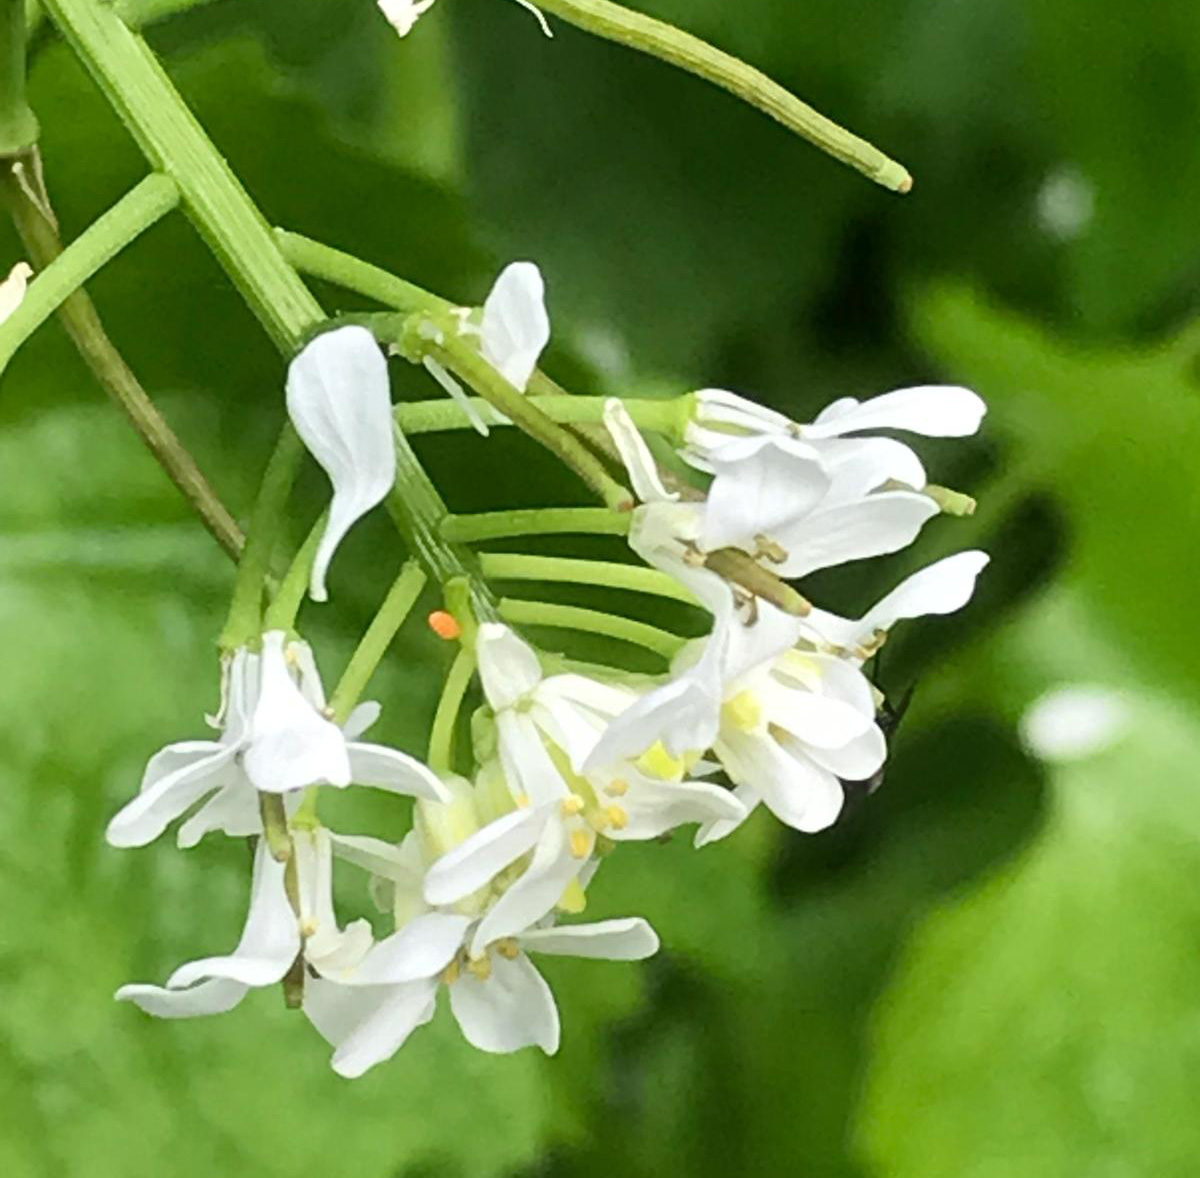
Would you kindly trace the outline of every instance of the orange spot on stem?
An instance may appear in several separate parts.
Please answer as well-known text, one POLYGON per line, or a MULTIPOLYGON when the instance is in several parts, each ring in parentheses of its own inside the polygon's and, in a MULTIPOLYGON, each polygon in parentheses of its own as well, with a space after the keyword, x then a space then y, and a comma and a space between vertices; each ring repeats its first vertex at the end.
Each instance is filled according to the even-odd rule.
POLYGON ((430 613, 427 620, 430 627, 436 635, 444 640, 450 641, 458 639, 462 633, 462 627, 456 618, 447 611, 437 610, 430 613))

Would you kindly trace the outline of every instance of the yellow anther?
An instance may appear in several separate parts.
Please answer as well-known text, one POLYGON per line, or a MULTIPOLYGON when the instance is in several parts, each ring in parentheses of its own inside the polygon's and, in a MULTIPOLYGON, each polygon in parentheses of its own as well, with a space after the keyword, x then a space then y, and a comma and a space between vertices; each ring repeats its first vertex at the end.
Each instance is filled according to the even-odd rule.
POLYGON ((456 958, 446 967, 442 974, 442 979, 445 984, 450 985, 457 981, 460 975, 460 963, 456 958))
POLYGON ((607 792, 613 796, 620 797, 625 795, 629 789, 629 783, 623 779, 616 779, 607 786, 607 792))
POLYGON ((783 564, 788 558, 788 553, 780 544, 764 534, 759 534, 754 537, 756 548, 756 557, 764 558, 775 564, 783 564))
POLYGON ((514 960, 520 955, 520 946, 515 938, 505 938, 495 943, 492 947, 502 956, 509 960, 514 960))
POLYGON ((598 833, 601 833, 609 827, 610 821, 606 810, 592 809, 585 815, 589 826, 598 833))
POLYGON ((607 815, 610 822, 613 827, 618 830, 623 830, 629 825, 629 816, 626 810, 617 804, 612 804, 607 809, 607 815))
POLYGON ((744 690, 725 703, 723 709, 724 716, 736 727, 743 732, 752 732, 760 726, 763 718, 762 704, 758 696, 752 690, 744 690))
POLYGON ((515 797, 515 803, 518 808, 525 809, 529 809, 531 806, 531 800, 528 794, 522 792, 515 797))
POLYGON ((580 859, 586 858, 592 849, 592 835, 584 829, 577 829, 570 834, 570 849, 573 856, 580 859))
POLYGON ((585 910, 587 903, 586 894, 583 887, 578 879, 574 879, 567 887, 556 904, 556 908, 563 913, 569 915, 579 915, 585 910))
POLYGON ((310 938, 316 934, 318 927, 317 922, 311 918, 302 922, 301 927, 301 933, 304 938, 310 938))
POLYGON ((491 976, 492 968, 490 959, 486 954, 477 958, 472 958, 467 961, 466 967, 468 971, 480 980, 486 980, 491 976))
POLYGON ((561 809, 564 816, 572 816, 580 814, 584 808, 584 799, 577 794, 571 793, 561 802, 561 809))
POLYGON ((684 759, 672 755, 660 740, 635 761, 637 766, 650 776, 665 780, 680 777, 684 768, 684 759))

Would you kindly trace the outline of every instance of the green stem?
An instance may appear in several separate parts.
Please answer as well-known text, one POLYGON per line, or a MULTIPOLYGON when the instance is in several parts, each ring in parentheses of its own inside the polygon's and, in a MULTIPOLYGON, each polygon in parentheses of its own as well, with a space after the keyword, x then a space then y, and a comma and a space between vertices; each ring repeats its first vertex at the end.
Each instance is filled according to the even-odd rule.
POLYGON ((29 150, 36 143, 38 136, 37 121, 26 100, 26 46, 27 40, 25 0, 0 0, 0 156, 13 156, 29 150))
POLYGON ((430 767, 436 774, 453 773, 454 732, 462 703, 475 671, 476 664, 474 655, 465 648, 458 651, 447 675, 439 701, 432 726, 427 759, 430 767))
POLYGON ((405 564, 359 643, 329 701, 329 707, 333 718, 339 725, 345 722, 403 623, 407 618, 426 584, 427 576, 416 562, 411 560, 405 564))
POLYGON ((614 638, 649 650, 669 660, 675 656, 687 640, 657 627, 623 617, 580 607, 506 598, 500 600, 499 611, 501 619, 517 626, 538 626, 567 629, 614 638))
POLYGON ((448 515, 441 522, 440 531, 443 539, 452 543, 462 543, 536 535, 579 534, 628 535, 632 522, 632 514, 601 508, 538 508, 510 510, 464 515, 448 515))
POLYGON ((264 792, 260 792, 258 796, 259 806, 264 835, 271 855, 277 862, 288 862, 292 856, 292 844, 289 832, 286 812, 282 795, 264 792))
POLYGON ((729 91, 826 152, 889 189, 905 194, 913 183, 906 169, 870 144, 819 113, 756 68, 671 25, 605 0, 537 0, 538 7, 588 32, 661 59, 729 91))
MULTIPOLYGON (((395 408, 396 419, 409 436, 474 428, 464 409, 449 398, 399 404, 395 408)), ((662 433, 680 442, 693 401, 687 395, 670 399, 623 399, 623 404, 640 429, 662 433)), ((535 406, 548 418, 561 425, 602 423, 605 404, 609 398, 567 395, 546 395, 537 397, 535 406)), ((487 400, 472 398, 484 419, 495 425, 506 424, 494 421, 487 400)))
POLYGON ((610 509, 632 508, 633 500, 629 490, 609 475, 603 463, 576 437, 561 427, 542 411, 539 400, 528 399, 512 385, 465 340, 456 336, 446 335, 443 343, 422 339, 419 346, 420 355, 437 361, 467 383, 489 403, 573 470, 602 500, 610 509))
POLYGON ((694 605, 698 604, 696 598, 670 576, 657 570, 635 565, 580 559, 504 553, 482 553, 479 558, 481 570, 486 578, 501 580, 531 580, 544 582, 582 584, 637 592, 694 605))
POLYGON ((378 267, 335 248, 278 227, 273 234, 285 259, 300 272, 359 293, 384 305, 403 311, 423 311, 442 314, 452 309, 452 303, 378 267))
POLYGON ((261 628, 263 632, 278 630, 287 632, 292 630, 308 589, 314 559, 327 522, 326 512, 317 521, 293 559, 271 603, 262 619, 261 628))
MULTIPOLYGON (((81 287, 66 296, 59 308, 60 319, 80 355, 101 386, 123 412, 158 463, 196 511, 211 534, 229 555, 237 560, 245 540, 238 525, 109 338, 89 295, 81 287)), ((42 179, 36 151, 0 170, 0 180, 11 215, 32 262, 41 273, 31 287, 23 304, 0 330, 0 338, 32 298, 41 298, 41 287, 64 252, 42 179)))
MULTIPOLYGON (((119 252, 175 207, 179 201, 179 191, 174 181, 164 175, 150 175, 145 178, 42 269, 30 286, 24 299, 0 327, 0 372, 4 369, 18 348, 78 289, 119 252)), ((8 190, 31 181, 23 163, 22 174, 11 172, 6 180, 8 190)))

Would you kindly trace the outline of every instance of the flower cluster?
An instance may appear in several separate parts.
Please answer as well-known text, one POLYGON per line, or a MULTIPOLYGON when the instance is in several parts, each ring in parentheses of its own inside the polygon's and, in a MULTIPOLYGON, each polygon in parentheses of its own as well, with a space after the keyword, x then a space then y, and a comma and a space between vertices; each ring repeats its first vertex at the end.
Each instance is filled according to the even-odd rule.
MULTIPOLYGON (((170 745, 149 760, 139 794, 111 820, 108 840, 120 848, 148 844, 179 819, 178 843, 189 848, 210 832, 257 839, 247 919, 233 952, 184 964, 162 986, 128 985, 117 994, 156 1016, 188 1017, 226 1012, 252 988, 280 984, 334 1049, 333 1068, 352 1077, 388 1058, 433 1015, 441 989, 467 1041, 484 1051, 557 1050, 560 1031, 556 1003, 532 959, 543 953, 633 962, 656 953, 659 938, 640 917, 580 922, 595 873, 621 842, 652 840, 693 825, 697 847, 727 837, 761 804, 795 831, 819 832, 839 818, 846 783, 877 781, 888 750, 878 719, 885 700, 864 671, 898 621, 957 611, 968 601, 988 557, 973 550, 942 559, 911 576, 860 618, 846 618, 807 601, 792 583, 818 570, 900 551, 941 511, 964 509, 966 498, 930 484, 918 454, 891 432, 953 438, 975 432, 985 410, 976 394, 957 387, 919 387, 866 400, 840 399, 804 425, 729 392, 705 389, 680 400, 682 428, 656 454, 628 406, 615 397, 596 404, 597 453, 618 457, 636 497, 627 514, 631 550, 713 618, 706 637, 684 644, 664 675, 637 676, 545 655, 481 604, 442 632, 459 640, 477 675, 484 701, 471 718, 472 767, 466 776, 362 739, 380 707, 329 708, 311 649, 291 627, 269 628, 226 653, 215 738, 170 745), (400 844, 327 829, 316 815, 317 790, 354 785, 414 797, 412 830, 400 844), (339 924, 332 885, 336 863, 367 872, 383 918, 339 924)), ((343 535, 394 488, 397 463, 387 361, 371 330, 354 324, 315 338, 291 364, 286 393, 292 423, 333 484, 331 508, 307 575, 312 599, 325 601, 328 568, 343 535)), ((515 393, 525 394, 550 335, 541 274, 527 262, 506 269, 483 308, 418 323, 410 335, 483 362, 515 393)), ((488 427, 440 358, 423 357, 430 372, 463 406, 462 419, 488 427)))

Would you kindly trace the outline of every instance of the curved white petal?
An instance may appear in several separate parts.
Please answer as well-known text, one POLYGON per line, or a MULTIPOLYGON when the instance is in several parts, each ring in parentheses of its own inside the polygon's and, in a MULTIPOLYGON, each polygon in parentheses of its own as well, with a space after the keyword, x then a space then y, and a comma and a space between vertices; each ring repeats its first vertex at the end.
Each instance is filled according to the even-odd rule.
POLYGON ((351 712, 342 727, 344 737, 349 741, 356 740, 377 722, 382 710, 381 705, 376 701, 364 701, 356 706, 351 712))
POLYGON ((643 960, 655 954, 660 946, 659 938, 651 926, 642 918, 619 918, 595 922, 531 930, 519 938, 520 945, 525 951, 572 957, 618 961, 632 961, 643 960))
POLYGON ((407 36, 422 15, 432 7, 437 0, 377 0, 377 6, 401 38, 407 36))
POLYGON ((550 338, 550 324, 545 305, 545 286, 540 270, 532 262, 517 262, 511 264, 501 273, 484 303, 481 326, 482 350, 485 359, 513 386, 523 393, 550 338))
POLYGON ((820 747, 808 742, 796 742, 786 734, 780 736, 780 744, 795 755, 802 753, 818 766, 845 781, 864 781, 869 779, 882 768, 887 756, 886 739, 878 725, 873 723, 863 732, 852 740, 838 747, 828 746, 820 747))
POLYGON ((34 273, 32 267, 26 261, 19 261, 12 267, 7 276, 0 284, 0 324, 8 319, 21 303, 26 295, 28 284, 34 273))
POLYGON ((315 557, 309 592, 314 600, 326 601, 325 575, 333 552, 353 524, 386 496, 394 484, 396 459, 387 362, 369 330, 349 325, 320 335, 311 341, 290 364, 287 381, 287 409, 298 434, 330 479, 334 491, 327 524, 315 557))
POLYGON ((277 630, 263 635, 260 694, 252 717, 249 745, 243 757, 243 766, 252 784, 259 791, 281 793, 315 784, 348 785, 352 779, 344 735, 336 725, 318 713, 305 698, 290 674, 284 652, 285 635, 277 630))
POLYGON ((196 846, 204 835, 212 831, 219 831, 231 837, 246 837, 261 833, 262 825, 257 793, 241 771, 235 767, 230 770, 230 781, 224 785, 202 806, 179 827, 176 844, 184 850, 196 846))
POLYGON ((613 718, 620 714, 638 698, 636 691, 624 686, 602 682, 584 675, 572 673, 563 673, 551 677, 544 681, 545 694, 552 694, 609 719, 613 718))
POLYGON ((398 984, 435 976, 447 966, 461 947, 465 933, 471 922, 469 917, 451 914, 428 913, 415 918, 404 927, 377 944, 357 969, 344 980, 355 985, 398 984))
POLYGON ((546 1054, 554 1054, 559 1047, 560 1027, 557 1009, 548 984, 524 954, 510 960, 497 954, 492 956, 490 977, 482 980, 466 971, 449 987, 451 1008, 466 1039, 478 1049, 493 1053, 508 1053, 529 1046, 539 1046, 546 1054))
POLYGON ((497 874, 537 844, 547 823, 555 820, 553 804, 533 809, 519 809, 490 823, 433 863, 425 877, 424 896, 429 905, 439 906, 456 903, 485 885, 497 874))
POLYGON ((814 442, 813 447, 819 455, 832 482, 825 502, 826 506, 859 499, 889 482, 899 483, 916 490, 923 490, 927 482, 926 471, 918 456, 908 445, 891 438, 837 438, 814 442))
POLYGON ((793 578, 843 563, 891 553, 904 548, 914 540, 923 525, 940 511, 933 500, 922 494, 906 492, 882 492, 854 502, 816 511, 776 537, 789 555, 775 570, 782 576, 793 578))
POLYGON ((789 434, 793 424, 786 416, 739 395, 725 390, 715 389, 703 389, 695 393, 694 419, 700 423, 753 434, 760 433, 789 434))
POLYGON ((350 767, 350 780, 358 784, 387 790, 391 792, 447 803, 451 801, 451 795, 434 772, 416 758, 389 747, 359 742, 352 742, 345 745, 350 767))
POLYGON ((774 725, 793 735, 800 741, 820 748, 837 749, 862 735, 872 724, 873 716, 866 716, 842 701, 816 692, 797 690, 780 691, 771 708, 770 719, 774 725))
POLYGON ((615 398, 609 398, 605 403, 603 415, 605 425, 628 472, 635 494, 641 503, 675 502, 679 496, 667 490, 660 477, 657 465, 644 439, 622 402, 615 398))
POLYGON ((742 815, 733 819, 721 819, 701 825, 696 832, 693 842, 694 847, 698 849, 724 838, 740 827, 761 803, 762 799, 756 791, 745 786, 737 786, 731 793, 742 806, 742 815))
POLYGON ((572 854, 566 824, 553 817, 544 827, 529 865, 524 872, 493 905, 476 927, 470 946, 472 956, 479 956, 496 940, 522 933, 548 914, 558 902, 569 884, 578 876, 587 861, 572 854))
POLYGON ((840 813, 844 799, 842 788, 835 775, 821 768, 795 749, 786 750, 771 737, 738 734, 721 742, 716 750, 730 777, 735 783, 753 789, 780 820, 799 831, 813 833, 831 826, 840 813))
POLYGON ((542 680, 542 670, 535 651, 509 627, 500 623, 484 623, 479 629, 476 650, 480 678, 488 703, 497 711, 514 706, 519 700, 533 692, 542 680))
POLYGON ((282 980, 302 946, 296 917, 287 898, 284 882, 285 865, 275 861, 266 849, 265 840, 260 840, 256 853, 249 912, 239 943, 232 954, 201 959, 179 967, 167 981, 168 989, 178 989, 209 978, 225 978, 250 987, 266 986, 282 980))
POLYGON ((731 791, 709 783, 689 781, 675 783, 655 781, 640 775, 620 802, 628 818, 628 824, 621 829, 610 829, 605 833, 615 841, 639 841, 658 837, 681 825, 722 821, 738 824, 746 817, 746 809, 731 791))
POLYGON ((518 800, 523 796, 535 806, 563 799, 570 791, 562 774, 547 750, 536 724, 530 714, 513 709, 507 709, 496 715, 500 757, 506 779, 518 800))
POLYGON ((150 985, 132 984, 123 986, 116 991, 115 998, 120 1001, 131 1001, 152 1016, 163 1018, 194 1018, 224 1013, 237 1006, 249 989, 247 985, 225 978, 213 978, 186 989, 169 989, 150 985))
POLYGON ((732 440, 710 452, 708 459, 714 474, 704 513, 701 545, 706 551, 733 546, 753 552, 757 536, 773 537, 779 529, 804 517, 822 501, 832 483, 814 449, 788 437, 761 436, 732 440))
POLYGON ((159 836, 171 822, 207 794, 219 789, 235 771, 234 760, 237 749, 212 742, 189 742, 166 747, 151 760, 147 767, 142 791, 112 818, 106 830, 107 841, 114 847, 144 846, 159 836))
POLYGON ((863 640, 871 637, 876 629, 888 630, 899 621, 934 615, 950 614, 964 607, 973 595, 978 577, 989 562, 990 557, 982 551, 972 550, 953 555, 928 566, 909 577, 881 600, 862 620, 863 640))
POLYGON ((604 720, 567 700, 549 693, 538 693, 529 714, 536 726, 543 732, 553 745, 565 753, 574 771, 578 773, 606 727, 604 720))
POLYGON ((826 408, 811 425, 804 427, 803 436, 813 438, 832 437, 870 429, 888 428, 907 431, 933 437, 969 436, 977 431, 986 412, 986 405, 975 392, 959 386, 919 386, 894 391, 860 402, 847 398, 826 408))
POLYGON ((306 985, 304 1009, 316 1029, 336 1048, 332 1061, 334 1071, 347 1078, 355 1078, 394 1055, 415 1029, 429 1022, 435 1014, 437 983, 433 978, 399 985, 374 987, 347 987, 319 979, 310 979, 306 985))

